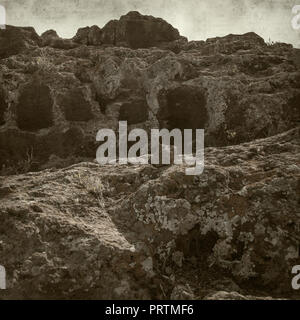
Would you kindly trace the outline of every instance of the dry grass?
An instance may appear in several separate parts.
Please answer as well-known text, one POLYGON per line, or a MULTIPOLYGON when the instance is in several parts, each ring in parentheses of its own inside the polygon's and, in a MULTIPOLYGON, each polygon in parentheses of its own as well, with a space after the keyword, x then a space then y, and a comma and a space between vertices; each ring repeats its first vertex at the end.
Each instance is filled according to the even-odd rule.
POLYGON ((11 164, 3 165, 1 169, 0 170, 0 175, 3 176, 21 174, 28 173, 31 169, 32 165, 34 161, 33 149, 31 148, 27 150, 26 154, 26 158, 22 160, 17 161, 17 162, 11 164))
POLYGON ((99 204, 102 209, 104 207, 104 203, 103 199, 104 195, 103 194, 105 189, 105 185, 103 183, 100 178, 92 176, 86 175, 84 173, 78 172, 76 175, 76 179, 81 188, 85 189, 87 192, 89 194, 96 198, 99 204))

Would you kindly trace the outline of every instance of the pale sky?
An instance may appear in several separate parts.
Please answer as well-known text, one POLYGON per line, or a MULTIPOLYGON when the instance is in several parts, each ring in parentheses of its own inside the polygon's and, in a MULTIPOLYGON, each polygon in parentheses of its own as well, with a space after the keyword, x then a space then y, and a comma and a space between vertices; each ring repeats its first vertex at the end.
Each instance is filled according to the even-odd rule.
POLYGON ((252 31, 260 35, 266 40, 277 41, 291 43, 296 47, 300 47, 300 30, 296 31, 292 28, 291 21, 293 17, 292 9, 295 4, 300 5, 300 0, 170 0, 0 0, 0 4, 6 8, 7 24, 22 26, 33 26, 39 34, 49 29, 55 29, 60 36, 68 38, 74 36, 78 28, 95 24, 102 28, 110 19, 117 19, 122 15, 132 10, 136 10, 142 13, 163 18, 179 30, 181 34, 192 40, 204 40, 210 37, 223 36, 231 33, 240 34, 252 31))

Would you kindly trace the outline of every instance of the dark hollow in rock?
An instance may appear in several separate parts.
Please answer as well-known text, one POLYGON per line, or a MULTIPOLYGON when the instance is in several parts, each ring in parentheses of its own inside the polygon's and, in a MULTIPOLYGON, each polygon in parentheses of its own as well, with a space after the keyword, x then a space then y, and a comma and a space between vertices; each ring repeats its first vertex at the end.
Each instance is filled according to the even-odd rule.
POLYGON ((246 140, 245 136, 247 133, 250 138, 253 133, 247 128, 246 108, 247 106, 242 100, 242 98, 239 93, 229 90, 225 95, 225 99, 227 107, 225 114, 225 119, 226 129, 223 125, 220 129, 216 134, 218 142, 217 145, 236 144, 246 140), (226 134, 227 130, 232 130, 237 133, 235 136, 231 137, 226 134))
POLYGON ((100 109, 103 114, 107 113, 106 112, 107 107, 110 101, 110 100, 103 95, 98 93, 97 92, 95 98, 98 103, 99 103, 100 109))
POLYGON ((72 127, 66 131, 63 136, 63 143, 62 143, 64 154, 62 155, 66 157, 70 154, 77 154, 77 153, 84 142, 84 134, 81 128, 76 127, 72 127))
POLYGON ((219 239, 218 234, 214 231, 210 231, 205 235, 201 235, 199 225, 196 225, 193 229, 189 231, 188 235, 181 236, 176 239, 176 244, 178 251, 183 252, 186 259, 194 257, 200 258, 201 262, 206 262, 207 257, 212 253, 214 247, 219 239))
POLYGON ((241 97, 239 96, 235 93, 229 90, 225 96, 225 99, 227 107, 225 114, 227 126, 231 129, 242 125, 242 127, 244 122, 245 124, 244 106, 243 108, 240 104, 241 97))
POLYGON ((5 122, 4 116, 8 106, 5 100, 4 94, 1 89, 0 92, 0 125, 3 125, 5 122))
POLYGON ((298 124, 300 123, 300 94, 296 94, 295 96, 288 100, 287 107, 284 115, 287 119, 292 121, 293 123, 298 124))
POLYGON ((119 120, 120 121, 127 121, 129 126, 130 125, 140 123, 146 121, 148 118, 148 106, 146 101, 142 99, 140 100, 139 100, 123 103, 120 109, 119 120))
POLYGON ((32 82, 24 87, 19 99, 19 102, 16 108, 17 114, 17 124, 20 129, 30 131, 34 131, 53 126, 53 113, 52 109, 53 105, 53 100, 51 96, 51 92, 48 86, 44 84, 36 82, 32 82))
POLYGON ((163 90, 159 95, 159 100, 160 108, 157 116, 161 127, 166 127, 169 129, 178 128, 182 130, 185 129, 204 129, 208 119, 208 113, 206 107, 207 102, 205 89, 183 85, 183 86, 165 91, 163 90))
POLYGON ((89 103, 85 98, 81 89, 72 89, 65 95, 62 98, 61 104, 64 110, 66 120, 71 121, 88 121, 93 118, 93 113, 92 115, 91 107, 89 103))

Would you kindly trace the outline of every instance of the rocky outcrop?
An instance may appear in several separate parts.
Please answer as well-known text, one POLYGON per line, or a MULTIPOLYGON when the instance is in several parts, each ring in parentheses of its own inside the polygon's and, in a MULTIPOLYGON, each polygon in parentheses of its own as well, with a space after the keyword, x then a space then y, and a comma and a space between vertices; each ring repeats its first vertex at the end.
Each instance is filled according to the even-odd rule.
POLYGON ((4 94, 1 89, 0 94, 0 125, 3 125, 5 122, 5 114, 7 110, 8 106, 5 100, 4 94))
POLYGON ((250 32, 242 35, 237 35, 231 34, 224 37, 209 38, 205 41, 192 41, 186 44, 183 50, 195 50, 195 49, 205 55, 210 54, 215 54, 216 52, 224 54, 231 54, 241 50, 249 50, 258 49, 267 45, 264 42, 263 38, 252 32, 250 32))
POLYGON ((240 145, 221 148, 206 148, 205 153, 206 164, 204 173, 199 176, 186 176, 184 166, 174 166, 155 167, 150 165, 130 166, 100 166, 91 162, 78 164, 64 169, 0 178, 0 247, 1 263, 6 266, 9 291, 3 291, 3 298, 23 298, 138 299, 239 299, 297 298, 297 292, 291 289, 291 267, 300 263, 299 250, 299 224, 300 132, 299 128, 277 136, 240 145))
MULTIPOLYGON (((0 166, 18 166, 27 159, 27 153, 32 151, 35 166, 42 167, 52 154, 59 157, 94 157, 96 148, 95 138, 97 130, 104 128, 117 129, 119 120, 127 120, 131 127, 154 128, 204 128, 206 133, 205 140, 206 146, 219 146, 232 145, 274 135, 297 126, 300 118, 300 76, 299 51, 286 44, 267 45, 257 34, 234 35, 195 42, 188 42, 181 39, 173 41, 178 36, 176 31, 170 31, 170 36, 157 35, 156 28, 164 34, 169 34, 170 26, 161 20, 134 13, 130 13, 114 23, 119 31, 118 45, 128 46, 125 26, 133 20, 150 27, 145 27, 154 37, 161 48, 136 49, 122 47, 101 45, 103 32, 108 33, 110 23, 102 29, 95 27, 80 30, 68 50, 64 46, 66 40, 59 38, 54 30, 46 31, 39 42, 32 29, 25 28, 1 30, 2 37, 7 31, 7 40, 17 30, 15 37, 20 35, 24 48, 20 51, 12 51, 7 58, 0 60, 0 166), (76 149, 76 154, 66 152, 62 138, 70 128, 76 128, 83 136, 76 149), (20 145, 20 139, 27 142, 21 145, 24 152, 14 152, 14 145, 20 145), (26 56, 21 53, 26 46, 26 56), (50 147, 44 148, 45 140, 50 147), (62 46, 54 44, 57 40, 62 46), (74 41, 79 42, 73 48, 74 41), (169 41, 162 45, 162 40, 169 41)), ((138 40, 133 47, 140 47, 138 40)))
POLYGON ((5 29, 0 29, 0 59, 6 58, 12 55, 16 55, 28 49, 38 46, 41 42, 40 38, 32 27, 16 27, 7 25, 5 29))
POLYGON ((44 46, 49 46, 55 48, 68 50, 74 48, 78 46, 79 45, 69 39, 63 39, 58 36, 55 30, 48 30, 41 35, 41 45, 44 46))
POLYGON ((45 128, 51 127, 53 124, 53 102, 50 91, 49 87, 41 83, 36 82, 35 80, 30 83, 26 84, 24 88, 21 90, 20 95, 19 102, 16 107, 16 111, 17 123, 18 127, 22 130, 29 131, 36 131, 45 128))
POLYGON ((8 27, 0 32, 0 261, 7 269, 9 289, 0 298, 85 299, 230 299, 234 300, 284 298, 297 298, 297 293, 291 289, 291 268, 299 263, 299 186, 300 55, 300 51, 287 44, 267 44, 256 34, 250 33, 189 42, 164 20, 131 12, 117 20, 112 21, 102 28, 96 26, 79 29, 74 39, 61 39, 53 29, 39 37, 32 28, 8 27), (129 129, 142 128, 148 131, 153 128, 205 129, 205 169, 201 176, 185 176, 185 166, 142 165, 100 166, 94 162, 97 146, 95 139, 98 130, 104 128, 118 130, 119 121, 128 121, 129 129))
POLYGON ((142 15, 138 12, 130 12, 126 15, 121 17, 119 21, 115 20, 111 21, 102 29, 103 35, 103 41, 105 44, 122 45, 127 45, 132 48, 147 48, 156 46, 162 43, 178 40, 180 37, 178 30, 174 28, 164 20, 159 18, 154 18, 151 16, 146 16, 142 15))
POLYGON ((119 20, 113 20, 109 22, 101 29, 97 26, 88 27, 79 29, 76 35, 73 39, 76 42, 87 45, 109 45, 130 47, 134 49, 141 48, 147 48, 161 45, 162 44, 180 39, 180 35, 177 29, 173 28, 172 26, 162 19, 149 16, 142 15, 138 12, 133 11, 121 17, 119 20))
POLYGON ((94 26, 90 27, 80 28, 73 39, 74 42, 85 45, 91 45, 95 46, 103 44, 102 33, 101 29, 97 26, 94 26))

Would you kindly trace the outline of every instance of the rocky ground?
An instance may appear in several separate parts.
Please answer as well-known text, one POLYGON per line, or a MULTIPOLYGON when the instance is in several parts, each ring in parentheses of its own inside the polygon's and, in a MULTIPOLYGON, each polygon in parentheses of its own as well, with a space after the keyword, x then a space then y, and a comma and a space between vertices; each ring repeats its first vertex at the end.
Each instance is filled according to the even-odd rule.
POLYGON ((206 149, 206 167, 202 176, 186 176, 183 166, 101 166, 92 162, 77 164, 67 168, 58 170, 51 169, 40 172, 1 178, 1 195, 0 236, 1 262, 7 267, 10 290, 4 295, 9 298, 137 298, 141 299, 188 298, 203 298, 219 290, 275 297, 291 297, 296 294, 291 289, 291 267, 299 263, 299 220, 300 132, 299 128, 277 136, 236 146, 206 149))
POLYGON ((300 51, 287 44, 266 44, 263 39, 253 33, 190 42, 166 21, 132 12, 118 20, 112 21, 101 29, 96 26, 80 29, 73 39, 60 39, 52 29, 39 37, 32 28, 8 27, 0 32, 0 169, 0 264, 6 266, 9 291, 1 291, 1 298, 79 299, 254 299, 299 298, 299 293, 291 289, 291 267, 300 263, 300 179, 300 71, 300 51), (148 165, 100 166, 93 161, 97 146, 95 140, 96 132, 102 128, 117 129, 119 120, 127 120, 130 128, 205 128, 205 170, 201 176, 186 176, 184 166, 154 166, 148 165))

